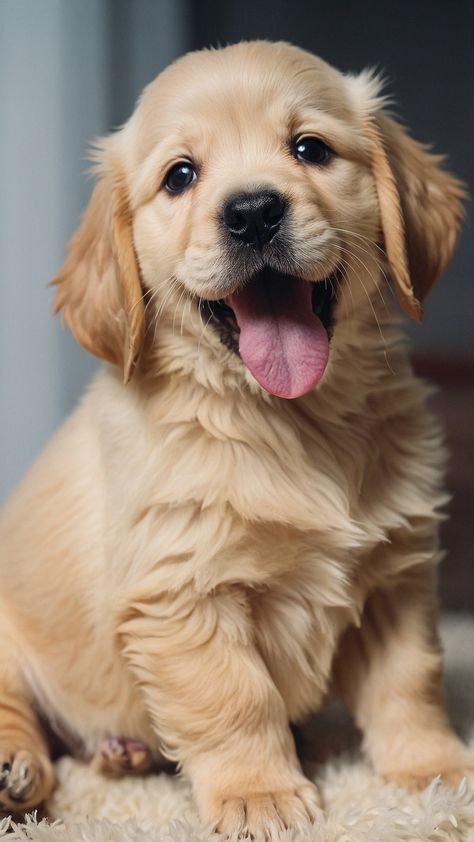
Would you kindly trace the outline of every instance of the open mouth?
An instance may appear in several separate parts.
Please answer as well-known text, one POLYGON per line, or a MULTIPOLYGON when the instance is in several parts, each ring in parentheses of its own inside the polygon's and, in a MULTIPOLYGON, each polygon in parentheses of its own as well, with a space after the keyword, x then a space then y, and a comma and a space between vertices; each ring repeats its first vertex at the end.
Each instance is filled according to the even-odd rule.
POLYGON ((294 398, 306 394, 320 382, 327 365, 329 354, 329 344, 333 323, 333 307, 338 275, 337 271, 323 280, 311 282, 264 267, 240 290, 221 300, 215 301, 202 300, 200 306, 203 319, 215 326, 223 343, 237 353, 258 382, 265 390, 279 397, 294 398))

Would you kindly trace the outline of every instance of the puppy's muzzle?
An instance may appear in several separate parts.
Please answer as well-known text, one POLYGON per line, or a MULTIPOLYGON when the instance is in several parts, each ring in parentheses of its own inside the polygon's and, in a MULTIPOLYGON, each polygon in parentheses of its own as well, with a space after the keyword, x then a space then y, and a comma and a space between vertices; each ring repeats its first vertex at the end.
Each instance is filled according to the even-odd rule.
POLYGON ((225 203, 222 216, 223 222, 233 238, 260 251, 265 244, 269 243, 278 232, 285 215, 287 203, 284 198, 274 191, 262 190, 252 193, 243 193, 230 197, 225 203))

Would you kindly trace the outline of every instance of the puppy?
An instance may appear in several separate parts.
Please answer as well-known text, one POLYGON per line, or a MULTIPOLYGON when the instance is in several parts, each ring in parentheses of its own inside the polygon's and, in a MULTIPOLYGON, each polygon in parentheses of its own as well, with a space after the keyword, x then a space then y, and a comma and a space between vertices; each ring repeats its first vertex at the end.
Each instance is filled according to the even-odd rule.
POLYGON ((428 389, 414 378, 386 280, 390 275, 403 309, 420 320, 423 299, 452 256, 462 216, 463 187, 386 113, 375 75, 345 76, 312 55, 285 43, 254 42, 190 54, 171 66, 146 88, 128 124, 96 146, 98 183, 57 279, 56 309, 82 346, 108 363, 10 500, 1 520, 0 760, 3 809, 31 808, 49 795, 54 777, 41 717, 87 757, 101 756, 103 743, 147 746, 156 761, 162 749, 190 778, 202 819, 223 832, 266 832, 308 824, 320 813, 317 791, 300 769, 289 726, 320 706, 329 692, 340 692, 364 734, 365 746, 379 775, 402 785, 420 787, 439 774, 451 784, 474 769, 474 760, 450 729, 443 701, 441 656, 436 627, 436 572, 444 454, 438 426, 425 407, 428 389))

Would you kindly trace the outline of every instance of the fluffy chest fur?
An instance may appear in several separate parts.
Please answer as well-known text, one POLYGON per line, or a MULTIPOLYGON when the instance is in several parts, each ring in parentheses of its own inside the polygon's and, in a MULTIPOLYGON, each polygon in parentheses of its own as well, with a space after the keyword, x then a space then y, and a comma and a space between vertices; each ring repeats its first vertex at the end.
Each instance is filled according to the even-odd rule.
MULTIPOLYGON (((438 491, 441 457, 434 459, 432 444, 439 436, 430 416, 422 409, 424 394, 411 374, 403 349, 393 350, 392 361, 400 370, 396 378, 379 353, 370 365, 370 340, 356 350, 360 367, 341 363, 354 351, 355 335, 341 338, 346 344, 344 356, 336 356, 328 385, 297 402, 284 402, 234 389, 211 390, 194 376, 167 377, 166 372, 148 390, 143 384, 128 392, 122 413, 116 409, 124 389, 110 373, 100 382, 101 442, 104 475, 110 478, 105 493, 112 603, 122 625, 141 621, 160 624, 160 617, 211 594, 246 604, 246 629, 237 628, 229 613, 226 635, 255 639, 294 719, 319 703, 329 685, 332 661, 341 631, 350 623, 357 623, 368 591, 407 563, 403 555, 386 551, 393 539, 410 530, 411 520, 430 517, 441 499, 438 491), (407 430, 407 441, 400 437, 401 425, 407 430), (107 413, 107 405, 115 407, 113 418, 107 413)), ((212 373, 212 364, 207 361, 205 370, 212 373)))

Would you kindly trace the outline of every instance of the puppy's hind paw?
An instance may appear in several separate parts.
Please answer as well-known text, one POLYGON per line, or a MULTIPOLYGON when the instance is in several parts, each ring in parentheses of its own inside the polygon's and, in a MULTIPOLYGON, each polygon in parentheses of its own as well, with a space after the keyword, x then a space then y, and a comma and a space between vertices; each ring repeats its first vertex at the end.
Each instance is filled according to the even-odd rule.
POLYGON ((23 813, 38 806, 50 796, 54 783, 54 774, 51 762, 47 756, 36 755, 27 750, 10 748, 6 746, 0 746, 0 813, 23 813))
POLYGON ((423 764, 417 765, 413 763, 409 768, 393 769, 384 773, 383 777, 387 780, 393 782, 406 789, 414 791, 425 789, 438 776, 444 784, 450 787, 457 787, 463 778, 474 778, 474 753, 459 744, 455 745, 450 750, 428 759, 423 764))
POLYGON ((118 777, 128 774, 145 774, 150 768, 153 761, 151 752, 147 745, 140 741, 123 737, 110 736, 103 739, 99 748, 92 761, 92 765, 95 770, 107 776, 118 777))

